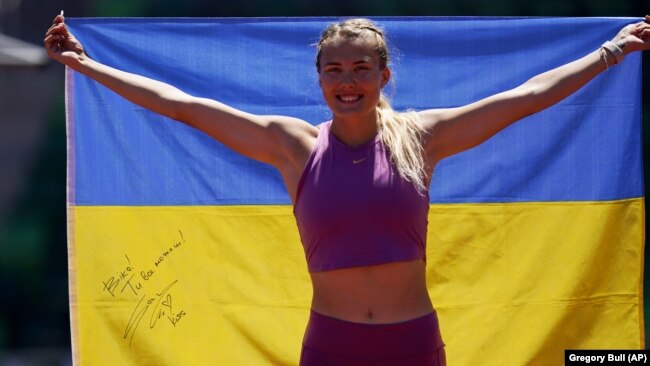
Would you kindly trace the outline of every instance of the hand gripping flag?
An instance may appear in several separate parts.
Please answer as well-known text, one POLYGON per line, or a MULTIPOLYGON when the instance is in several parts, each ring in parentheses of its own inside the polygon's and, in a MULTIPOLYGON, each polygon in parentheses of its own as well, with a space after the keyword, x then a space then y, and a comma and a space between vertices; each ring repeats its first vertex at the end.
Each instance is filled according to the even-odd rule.
MULTIPOLYGON (((69 277, 74 361, 82 365, 297 365, 312 291, 290 201, 279 175, 272 167, 244 158, 194 129, 136 106, 80 74, 67 70, 69 277)), ((427 255, 427 275, 431 298, 439 316, 450 365, 560 365, 566 348, 640 348, 644 346, 642 292, 644 209, 640 133, 640 54, 632 54, 570 97, 547 110, 521 120, 478 147, 440 162, 432 180, 427 255)), ((68 19, 68 25, 92 58, 111 66, 169 83, 195 96, 212 98, 247 112, 293 116, 317 124, 332 117, 321 96, 314 64, 315 42, 331 18, 281 18, 187 19, 68 19)), ((431 18, 375 18, 386 29, 393 52, 396 81, 392 96, 396 110, 457 107, 514 87, 537 74, 574 60, 596 49, 633 18, 431 18)))

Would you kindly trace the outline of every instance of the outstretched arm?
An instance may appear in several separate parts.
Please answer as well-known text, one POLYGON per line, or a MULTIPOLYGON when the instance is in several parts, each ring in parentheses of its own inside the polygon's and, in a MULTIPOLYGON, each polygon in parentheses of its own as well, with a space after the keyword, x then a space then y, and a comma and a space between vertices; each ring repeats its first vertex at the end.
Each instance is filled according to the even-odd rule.
MULTIPOLYGON (((428 131, 430 131, 430 139, 425 142, 425 152, 434 164, 441 159, 477 146, 517 120, 542 110, 562 100, 579 89, 608 67, 617 64, 616 53, 605 48, 600 48, 584 57, 534 77, 518 87, 458 108, 426 110, 420 113, 428 131)), ((624 27, 612 41, 625 54, 650 49, 650 16, 646 16, 644 21, 624 27)))
POLYGON ((255 115, 241 111, 211 99, 194 97, 170 85, 138 75, 122 71, 100 63, 87 56, 82 45, 66 27, 63 16, 59 15, 54 20, 53 24, 47 32, 44 42, 49 56, 100 83, 132 102, 157 113, 185 123, 202 131, 239 153, 254 159, 280 167, 286 163, 305 140, 314 134, 316 128, 301 120, 283 116, 265 116, 255 115))

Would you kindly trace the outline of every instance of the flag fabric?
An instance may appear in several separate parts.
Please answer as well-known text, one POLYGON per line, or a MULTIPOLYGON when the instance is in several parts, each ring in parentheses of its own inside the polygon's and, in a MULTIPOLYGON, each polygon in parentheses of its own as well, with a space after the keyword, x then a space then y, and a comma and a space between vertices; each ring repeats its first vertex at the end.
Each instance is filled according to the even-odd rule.
MULTIPOLYGON (((312 289, 288 194, 274 168, 242 157, 194 129, 136 106, 83 75, 66 70, 68 142, 68 210, 70 305, 74 361, 82 365, 297 365, 308 315, 312 289)), ((640 56, 637 52, 600 75, 575 94, 544 111, 521 120, 478 147, 441 161, 431 183, 427 257, 427 277, 430 295, 439 315, 449 365, 560 365, 566 349, 631 349, 644 347, 642 278, 643 274, 644 212, 640 122, 640 56)), ((212 98, 250 113, 299 117, 315 125, 332 118, 320 94, 314 63, 315 47, 321 32, 335 18, 282 18, 80 19, 67 19, 67 24, 91 57, 110 66, 165 82, 196 96, 212 98)), ((373 18, 386 30, 393 53, 392 69, 395 82, 390 94, 395 110, 457 107, 514 87, 540 73, 591 53, 626 24, 639 21, 631 18, 467 18, 387 17, 373 18)))

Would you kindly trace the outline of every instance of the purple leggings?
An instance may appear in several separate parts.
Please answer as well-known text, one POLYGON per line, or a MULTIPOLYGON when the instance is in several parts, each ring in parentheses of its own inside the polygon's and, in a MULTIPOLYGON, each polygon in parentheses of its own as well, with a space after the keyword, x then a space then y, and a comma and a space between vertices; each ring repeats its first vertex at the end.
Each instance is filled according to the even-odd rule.
POLYGON ((421 317, 403 322, 387 324, 369 324, 350 322, 330 317, 311 310, 310 317, 303 341, 303 345, 300 360, 300 366, 437 366, 446 366, 444 348, 435 311, 421 317))

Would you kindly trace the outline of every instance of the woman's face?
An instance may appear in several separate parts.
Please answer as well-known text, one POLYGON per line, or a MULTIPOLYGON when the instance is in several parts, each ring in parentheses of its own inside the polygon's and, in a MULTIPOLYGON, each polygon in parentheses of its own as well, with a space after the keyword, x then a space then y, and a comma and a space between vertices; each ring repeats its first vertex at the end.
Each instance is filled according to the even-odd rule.
POLYGON ((381 70, 379 57, 373 47, 368 40, 360 38, 354 39, 345 39, 340 37, 326 43, 321 50, 319 80, 324 98, 335 116, 344 117, 362 116, 374 113, 379 99, 381 89, 390 78, 390 71, 387 66, 381 70))

